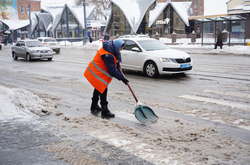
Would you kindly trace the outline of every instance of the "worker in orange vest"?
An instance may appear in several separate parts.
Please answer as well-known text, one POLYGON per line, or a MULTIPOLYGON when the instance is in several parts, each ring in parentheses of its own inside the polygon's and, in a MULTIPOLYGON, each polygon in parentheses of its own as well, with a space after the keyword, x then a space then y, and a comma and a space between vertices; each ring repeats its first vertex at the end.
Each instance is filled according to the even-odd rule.
POLYGON ((108 105, 107 96, 108 86, 112 80, 112 76, 119 80, 121 80, 125 85, 129 82, 123 74, 120 67, 121 60, 121 56, 120 51, 123 47, 125 43, 123 40, 117 39, 116 40, 112 40, 106 41, 103 42, 103 47, 98 50, 95 56, 91 62, 89 64, 84 73, 84 75, 91 85, 95 88, 93 94, 91 106, 90 110, 93 115, 98 115, 100 111, 101 113, 101 117, 103 118, 110 119, 108 118, 113 118, 116 116, 108 110, 108 105), (100 101, 101 107, 97 104, 100 98, 100 101))

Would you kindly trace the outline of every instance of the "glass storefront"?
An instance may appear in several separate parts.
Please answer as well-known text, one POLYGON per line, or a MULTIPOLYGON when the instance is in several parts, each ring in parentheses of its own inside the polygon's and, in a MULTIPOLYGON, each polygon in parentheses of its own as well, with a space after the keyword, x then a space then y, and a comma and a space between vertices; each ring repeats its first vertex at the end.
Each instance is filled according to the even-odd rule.
POLYGON ((57 38, 72 38, 83 37, 83 33, 82 28, 79 23, 76 19, 74 15, 72 13, 67 7, 63 12, 61 19, 59 23, 56 28, 55 33, 57 38))
POLYGON ((126 18, 121 10, 116 5, 112 5, 112 16, 110 22, 111 23, 109 27, 108 26, 108 31, 109 31, 111 36, 117 36, 126 34, 130 34, 131 30, 131 28, 126 18))
POLYGON ((227 45, 234 44, 244 44, 246 40, 245 41, 246 33, 246 18, 242 17, 239 15, 231 15, 229 16, 213 17, 198 19, 197 25, 198 23, 200 28, 201 26, 201 33, 202 43, 214 44, 217 40, 217 38, 222 32, 222 39, 224 44, 229 44, 227 45))
POLYGON ((184 23, 181 19, 180 17, 172 7, 173 6, 167 6, 163 12, 161 14, 156 21, 152 26, 152 34, 158 34, 159 36, 163 36, 166 34, 171 34, 174 32, 180 34, 184 34, 186 33, 185 29, 186 27, 184 23))
POLYGON ((67 7, 63 12, 61 19, 55 30, 56 38, 74 38, 83 37, 83 32, 82 27, 77 20, 70 10, 67 7))

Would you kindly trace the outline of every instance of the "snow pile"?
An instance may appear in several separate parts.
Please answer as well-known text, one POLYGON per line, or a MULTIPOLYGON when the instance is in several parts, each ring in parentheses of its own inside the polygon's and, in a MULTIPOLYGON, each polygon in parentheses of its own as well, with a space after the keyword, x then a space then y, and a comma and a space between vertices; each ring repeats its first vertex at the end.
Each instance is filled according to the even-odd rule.
POLYGON ((76 42, 65 41, 61 41, 60 40, 59 45, 63 47, 63 46, 68 47, 81 47, 89 49, 97 49, 101 47, 102 45, 102 41, 100 40, 96 40, 98 41, 93 41, 92 43, 88 42, 83 45, 83 42, 82 41, 76 42))
POLYGON ((224 53, 224 52, 232 54, 239 54, 250 55, 250 46, 229 46, 231 47, 227 46, 224 46, 223 49, 215 49, 210 51, 210 53, 224 53))
POLYGON ((19 119, 26 119, 28 120, 34 117, 36 116, 32 113, 39 114, 44 108, 44 101, 37 96, 27 90, 15 88, 13 89, 5 87, 0 85, 0 105, 1 103, 0 112, 0 120, 19 119))
POLYGON ((98 41, 93 41, 92 43, 88 42, 84 45, 84 48, 93 49, 98 49, 102 47, 102 41, 100 40, 96 40, 98 41))

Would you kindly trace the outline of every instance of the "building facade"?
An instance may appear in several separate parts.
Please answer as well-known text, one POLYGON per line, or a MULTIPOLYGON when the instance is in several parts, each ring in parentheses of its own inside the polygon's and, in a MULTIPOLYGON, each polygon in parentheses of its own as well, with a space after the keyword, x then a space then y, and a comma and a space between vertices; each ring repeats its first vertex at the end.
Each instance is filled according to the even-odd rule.
MULTIPOLYGON (((247 39, 250 39, 250 8, 250 1, 248 0, 229 0, 227 3, 228 14, 231 15, 239 15, 245 18, 246 18, 245 27, 245 35, 247 39)), ((239 22, 236 27, 235 25, 236 30, 238 30, 243 27, 242 26, 239 22)))
POLYGON ((158 0, 158 2, 192 2, 191 9, 190 17, 191 16, 203 16, 204 14, 204 0, 158 0))
POLYGON ((144 1, 143 6, 142 5, 142 1, 133 1, 134 5, 131 2, 129 7, 125 7, 122 3, 126 3, 118 0, 112 0, 112 12, 106 30, 111 36, 116 36, 129 34, 133 33, 142 34, 147 34, 151 35, 164 36, 174 33, 181 34, 186 34, 192 32, 192 31, 188 29, 189 25, 189 21, 188 18, 190 14, 191 10, 190 11, 192 2, 188 1, 174 2, 164 0, 152 1, 148 0, 148 5, 144 1), (130 11, 132 11, 139 14, 131 17, 130 11), (138 9, 136 6, 141 6, 143 7, 138 9), (137 20, 138 22, 134 21, 137 20))
POLYGON ((18 17, 20 20, 24 20, 29 19, 29 9, 31 12, 40 11, 41 9, 41 1, 39 0, 17 0, 17 5, 18 17))

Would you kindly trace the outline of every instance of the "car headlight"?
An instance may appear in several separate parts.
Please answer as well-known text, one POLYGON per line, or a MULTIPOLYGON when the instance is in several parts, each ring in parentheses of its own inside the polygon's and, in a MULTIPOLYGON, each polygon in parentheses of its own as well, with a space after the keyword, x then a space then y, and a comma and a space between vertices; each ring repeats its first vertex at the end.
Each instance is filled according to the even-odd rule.
POLYGON ((171 62, 171 59, 167 58, 161 58, 161 61, 164 62, 171 62))

